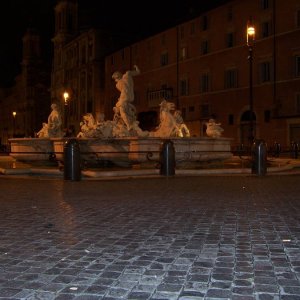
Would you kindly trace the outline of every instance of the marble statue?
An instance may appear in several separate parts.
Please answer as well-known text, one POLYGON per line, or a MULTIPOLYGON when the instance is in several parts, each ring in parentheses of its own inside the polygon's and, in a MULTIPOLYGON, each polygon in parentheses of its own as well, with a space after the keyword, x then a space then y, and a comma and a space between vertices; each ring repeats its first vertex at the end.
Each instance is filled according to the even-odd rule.
POLYGON ((158 127, 152 132, 150 132, 150 136, 155 137, 163 137, 161 138, 170 137, 189 137, 190 133, 186 125, 184 124, 182 116, 180 111, 175 109, 175 104, 166 100, 163 100, 160 105, 160 122, 158 127))
POLYGON ((91 113, 87 113, 83 116, 83 120, 84 121, 80 122, 81 130, 76 137, 81 138, 108 138, 113 137, 113 129, 114 127, 113 122, 109 121, 104 121, 104 118, 98 121, 97 122, 91 113))
POLYGON ((215 138, 219 138, 224 130, 220 125, 222 124, 220 123, 215 123, 217 122, 213 119, 209 119, 208 123, 207 121, 206 124, 207 127, 206 132, 207 136, 215 138))
POLYGON ((51 106, 52 111, 48 117, 48 123, 43 123, 43 127, 42 128, 36 135, 40 138, 56 138, 63 137, 62 124, 62 119, 61 114, 58 107, 54 102, 51 106))
POLYGON ((176 110, 174 113, 174 117, 176 121, 176 125, 177 129, 176 132, 176 136, 181 137, 190 137, 190 132, 188 128, 184 122, 183 119, 182 115, 180 110, 176 110))
POLYGON ((76 137, 81 138, 109 138, 132 137, 158 137, 162 138, 177 137, 190 137, 190 133, 189 130, 184 122, 180 111, 175 109, 175 104, 166 100, 163 100, 160 105, 160 123, 156 130, 151 132, 144 131, 139 127, 139 123, 136 118, 136 109, 132 102, 134 101, 134 88, 133 77, 140 74, 139 68, 135 65, 133 70, 130 70, 123 74, 118 71, 114 72, 112 76, 116 83, 117 90, 120 91, 120 95, 116 104, 113 109, 114 112, 113 121, 105 121, 103 116, 100 121, 96 121, 92 114, 88 113, 83 116, 83 120, 80 124, 81 130, 76 137))
POLYGON ((134 65, 134 69, 126 71, 124 74, 118 71, 114 72, 112 76, 116 83, 116 87, 120 94, 117 102, 114 108, 113 107, 114 115, 113 121, 116 127, 116 131, 114 135, 119 136, 140 136, 144 137, 149 135, 147 131, 142 131, 137 120, 136 115, 136 108, 132 103, 134 100, 134 86, 133 77, 139 75, 140 73, 138 66, 134 65))
POLYGON ((42 125, 43 125, 39 132, 37 132, 37 137, 40 138, 47 138, 49 137, 48 132, 48 124, 44 122, 42 125))

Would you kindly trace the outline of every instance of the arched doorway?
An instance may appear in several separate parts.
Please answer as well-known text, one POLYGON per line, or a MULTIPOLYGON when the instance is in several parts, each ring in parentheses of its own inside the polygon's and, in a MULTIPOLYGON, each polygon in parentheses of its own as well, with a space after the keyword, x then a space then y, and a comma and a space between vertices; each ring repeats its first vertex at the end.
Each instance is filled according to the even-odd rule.
POLYGON ((252 113, 253 131, 254 136, 256 136, 256 116, 254 112, 249 110, 246 110, 242 115, 240 121, 240 143, 245 145, 248 144, 252 144, 251 129, 250 125, 251 119, 251 113, 252 113))

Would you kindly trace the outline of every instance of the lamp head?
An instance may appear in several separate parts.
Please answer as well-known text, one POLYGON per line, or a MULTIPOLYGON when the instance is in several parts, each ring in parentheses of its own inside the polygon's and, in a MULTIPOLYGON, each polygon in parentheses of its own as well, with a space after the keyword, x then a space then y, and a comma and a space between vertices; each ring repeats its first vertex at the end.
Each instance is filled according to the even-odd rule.
POLYGON ((255 28, 252 22, 252 18, 250 18, 247 24, 247 45, 250 47, 252 47, 254 43, 255 39, 255 28))
POLYGON ((63 95, 64 99, 65 105, 68 105, 69 93, 65 91, 63 95))

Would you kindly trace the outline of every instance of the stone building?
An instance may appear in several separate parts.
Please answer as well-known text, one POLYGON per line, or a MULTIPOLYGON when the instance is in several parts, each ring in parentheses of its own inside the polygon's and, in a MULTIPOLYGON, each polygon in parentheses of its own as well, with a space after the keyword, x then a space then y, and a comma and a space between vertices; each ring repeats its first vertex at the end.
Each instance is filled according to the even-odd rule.
POLYGON ((59 0, 55 6, 55 30, 53 38, 53 57, 51 75, 50 95, 46 85, 49 80, 40 60, 39 39, 37 33, 30 29, 24 36, 23 47, 22 73, 16 78, 16 85, 12 88, 0 90, 0 126, 1 142, 5 143, 9 136, 32 136, 41 126, 49 114, 51 101, 59 104, 64 113, 64 126, 73 128, 76 134, 83 114, 90 112, 99 119, 104 114, 106 119, 111 119, 113 115, 112 109, 117 101, 119 94, 111 77, 116 70, 124 72, 137 64, 141 70, 141 74, 135 78, 135 103, 141 128, 151 130, 157 125, 159 105, 163 98, 173 102, 180 111, 193 136, 205 136, 206 122, 211 118, 216 119, 225 131, 223 135, 233 139, 232 145, 250 144, 249 135, 251 124, 256 138, 263 138, 270 147, 275 141, 287 148, 292 141, 300 142, 300 5, 299 0, 232 0, 214 9, 201 14, 194 18, 134 43, 92 26, 83 29, 79 21, 78 4, 76 0, 59 0), (256 30, 252 64, 252 85, 250 81, 250 64, 246 30, 250 17, 256 30), (252 105, 250 98, 250 91, 252 91, 252 105), (68 97, 63 97, 67 91, 68 97))
POLYGON ((51 101, 60 106, 64 116, 64 128, 70 128, 74 133, 79 132, 80 124, 83 115, 88 112, 91 113, 98 119, 102 117, 105 102, 104 97, 104 62, 105 56, 121 46, 123 46, 128 37, 123 37, 103 29, 99 29, 92 25, 87 28, 83 28, 84 24, 80 24, 78 6, 78 1, 74 0, 59 0, 55 7, 55 32, 52 40, 53 44, 53 63, 51 75, 51 101), (63 95, 68 95, 67 100, 63 95))
POLYGON ((14 85, 0 89, 0 144, 7 144, 10 137, 33 137, 35 133, 39 130, 43 121, 47 120, 47 112, 44 107, 50 107, 50 94, 49 90, 50 82, 50 71, 48 65, 43 62, 41 52, 40 34, 34 28, 28 28, 23 37, 23 47, 21 67, 21 73, 16 76, 14 85))
POLYGON ((249 127, 252 121, 255 137, 264 139, 270 147, 275 141, 288 147, 292 141, 300 142, 300 0, 234 0, 202 14, 195 18, 121 49, 107 56, 105 62, 105 113, 109 118, 118 96, 111 74, 117 70, 124 72, 137 64, 141 70, 141 75, 135 78, 135 103, 142 129, 153 128, 157 122, 159 103, 165 98, 173 101, 182 112, 185 121, 189 127, 193 136, 205 136, 205 123, 212 117, 222 124, 224 136, 233 138, 233 145, 249 144, 249 127), (250 74, 249 49, 247 45, 247 23, 251 17, 256 31, 256 36, 253 49, 252 72, 252 84, 250 84, 250 74), (252 85, 252 106, 249 94, 252 85))

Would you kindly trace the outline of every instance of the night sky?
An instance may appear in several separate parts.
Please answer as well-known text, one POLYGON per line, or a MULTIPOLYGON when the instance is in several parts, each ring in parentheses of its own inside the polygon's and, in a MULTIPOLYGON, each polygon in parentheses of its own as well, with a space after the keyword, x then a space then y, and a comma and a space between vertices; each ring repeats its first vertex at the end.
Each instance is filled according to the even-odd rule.
MULTIPOLYGON (((98 27, 114 31, 121 31, 130 33, 142 38, 173 26, 190 18, 197 16, 197 14, 212 8, 218 4, 227 2, 230 0, 163 0, 141 1, 128 1, 78 0, 81 17, 80 19, 82 24, 88 26, 93 24, 98 27)), ((0 50, 0 86, 6 86, 12 83, 14 78, 20 71, 20 67, 22 47, 22 37, 29 25, 36 28, 40 32, 42 37, 43 53, 45 60, 51 61, 52 53, 52 47, 51 38, 53 37, 54 25, 54 18, 53 9, 57 0, 11 0, 7 1, 1 1, 0 18, 1 43, 0 50)))

